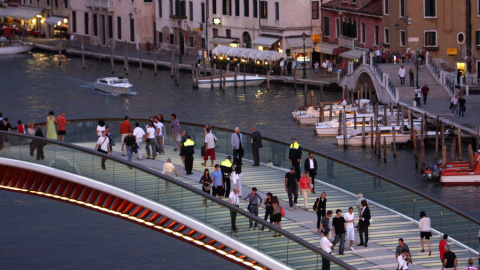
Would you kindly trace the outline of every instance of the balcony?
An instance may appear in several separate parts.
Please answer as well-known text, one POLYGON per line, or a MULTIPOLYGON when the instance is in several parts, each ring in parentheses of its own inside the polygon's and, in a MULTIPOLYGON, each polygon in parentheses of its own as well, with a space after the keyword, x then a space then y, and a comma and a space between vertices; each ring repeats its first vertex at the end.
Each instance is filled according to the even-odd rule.
POLYGON ((357 38, 355 38, 344 36, 339 36, 338 38, 338 42, 339 46, 351 49, 354 49, 357 45, 358 47, 358 42, 357 38))
POLYGON ((113 11, 113 0, 87 0, 86 2, 86 6, 89 8, 106 9, 109 11, 113 11))

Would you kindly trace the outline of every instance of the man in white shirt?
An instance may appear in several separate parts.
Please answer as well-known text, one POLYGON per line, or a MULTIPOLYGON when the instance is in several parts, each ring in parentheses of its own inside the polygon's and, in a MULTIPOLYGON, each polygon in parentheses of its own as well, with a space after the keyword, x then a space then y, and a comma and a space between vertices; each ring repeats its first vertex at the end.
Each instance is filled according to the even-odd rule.
POLYGON ((201 164, 204 166, 205 166, 209 156, 210 156, 211 162, 211 164, 212 168, 215 160, 215 144, 216 138, 211 131, 209 127, 206 128, 205 143, 205 148, 204 163, 201 164))
POLYGON ((404 67, 403 66, 402 64, 400 70, 399 68, 399 73, 400 81, 401 85, 404 85, 405 81, 406 71, 404 67))
POLYGON ((347 236, 350 242, 350 250, 354 250, 353 245, 355 232, 354 227, 354 218, 353 207, 350 207, 347 213, 344 214, 345 224, 346 229, 347 233, 347 236))
MULTIPOLYGON (((230 192, 229 197, 229 203, 234 206, 239 207, 240 200, 239 197, 239 190, 238 188, 234 188, 234 190, 230 192)), ((230 210, 231 223, 231 227, 233 232, 236 233, 238 230, 236 226, 236 220, 237 212, 230 210)))
MULTIPOLYGON (((334 246, 332 244, 328 238, 324 235, 322 235, 320 242, 320 248, 324 251, 330 254, 334 246)), ((322 270, 329 270, 330 268, 330 261, 326 258, 322 256, 322 270)))
POLYGON ((280 65, 280 70, 281 68, 280 75, 282 76, 284 75, 284 71, 285 63, 284 59, 282 58, 279 65, 280 65))
POLYGON ((137 145, 139 147, 137 151, 137 158, 138 160, 142 160, 141 148, 143 140, 143 138, 145 135, 145 133, 143 129, 141 128, 139 122, 135 123, 135 128, 133 131, 133 136, 135 137, 137 145))
POLYGON ((146 145, 147 159, 155 159, 156 157, 156 146, 155 133, 155 129, 153 124, 154 123, 150 121, 147 128, 145 138, 146 145), (152 156, 153 157, 150 157, 150 148, 151 146, 152 156))
POLYGON ((163 123, 160 122, 158 117, 155 117, 154 119, 155 123, 154 124, 156 132, 155 133, 156 142, 157 148, 157 152, 160 154, 164 154, 164 150, 162 142, 163 138, 163 133, 164 127, 163 123))

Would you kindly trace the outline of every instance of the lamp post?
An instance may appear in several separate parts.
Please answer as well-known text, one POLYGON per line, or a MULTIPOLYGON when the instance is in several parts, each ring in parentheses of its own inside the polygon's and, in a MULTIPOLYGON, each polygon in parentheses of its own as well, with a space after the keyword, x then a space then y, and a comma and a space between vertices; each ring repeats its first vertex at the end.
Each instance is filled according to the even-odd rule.
POLYGON ((343 99, 342 103, 341 103, 343 107, 343 122, 338 124, 342 124, 343 129, 344 147, 345 148, 347 148, 347 135, 346 118, 346 113, 345 108, 348 103, 347 103, 346 99, 343 99))
POLYGON ((182 25, 182 21, 178 19, 177 24, 179 31, 179 63, 180 65, 183 61, 183 35, 181 27, 182 25))
POLYGON ((419 55, 416 60, 415 65, 416 63, 415 67, 416 65, 416 85, 417 89, 419 87, 419 83, 418 76, 419 67, 422 61, 421 56, 419 55))
POLYGON ((304 57, 303 62, 303 77, 301 78, 305 79, 307 78, 306 75, 306 69, 305 52, 305 46, 306 34, 304 33, 302 34, 303 44, 303 59, 304 57))

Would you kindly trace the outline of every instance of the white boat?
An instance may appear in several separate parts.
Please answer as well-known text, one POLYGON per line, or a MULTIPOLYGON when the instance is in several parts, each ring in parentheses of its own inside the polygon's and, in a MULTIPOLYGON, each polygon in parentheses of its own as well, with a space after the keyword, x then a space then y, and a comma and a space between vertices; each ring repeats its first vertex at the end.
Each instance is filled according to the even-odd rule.
MULTIPOLYGON (((338 118, 331 121, 321 122, 323 123, 317 123, 315 131, 318 136, 337 136, 339 129, 339 120, 338 118)), ((370 129, 371 125, 369 120, 375 116, 372 114, 358 114, 357 117, 356 129, 362 129, 362 120, 364 116, 366 118, 365 125, 366 129, 370 129)), ((347 115, 347 134, 353 132, 355 129, 355 122, 352 115, 347 115)))
MULTIPOLYGON (((245 85, 248 86, 256 86, 260 84, 266 80, 266 77, 258 76, 259 75, 253 76, 247 76, 249 75, 245 76, 245 85)), ((198 82, 198 87, 201 88, 211 88, 211 80, 207 75, 206 79, 200 79, 198 82)), ((235 83, 235 79, 234 76, 227 76, 225 82, 225 87, 233 87, 235 83)), ((242 75, 237 75, 237 86, 243 86, 244 76, 242 75)), ((213 87, 215 88, 219 88, 220 86, 220 78, 213 78, 213 87)), ((222 82, 223 84, 223 80, 222 78, 222 82)))
POLYGON ((95 89, 115 95, 128 94, 132 91, 133 87, 133 85, 129 83, 128 79, 124 79, 124 78, 121 79, 117 77, 108 77, 104 78, 99 79, 94 83, 95 89))
POLYGON ((16 42, 14 43, 9 43, 11 44, 5 43, 0 43, 0 55, 4 55, 17 54, 24 53, 30 51, 33 47, 34 45, 30 43, 16 42))
MULTIPOLYGON (((384 137, 386 140, 386 144, 390 144, 393 143, 393 139, 392 128, 394 129, 395 133, 395 139, 396 143, 406 143, 410 138, 410 134, 402 134, 400 126, 383 126, 379 127, 381 139, 380 137, 380 144, 384 144, 384 137)), ((352 131, 351 135, 347 135, 347 146, 362 146, 362 129, 357 129, 352 131)), ((371 143, 371 136, 373 135, 375 140, 376 129, 368 128, 365 132, 365 145, 370 147, 371 143)), ((336 137, 337 143, 340 147, 344 145, 344 138, 343 134, 336 137)))

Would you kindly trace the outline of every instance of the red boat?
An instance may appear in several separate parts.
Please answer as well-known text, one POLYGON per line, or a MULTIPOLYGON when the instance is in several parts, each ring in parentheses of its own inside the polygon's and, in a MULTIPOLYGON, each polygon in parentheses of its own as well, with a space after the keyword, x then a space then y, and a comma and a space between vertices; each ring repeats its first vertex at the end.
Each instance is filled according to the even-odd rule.
MULTIPOLYGON (((474 153, 474 158, 475 162, 472 169, 470 166, 470 161, 460 161, 448 162, 444 168, 440 165, 442 172, 440 179, 441 185, 480 185, 480 153, 474 153)), ((426 170, 425 173, 430 179, 431 176, 431 170, 426 170)))

